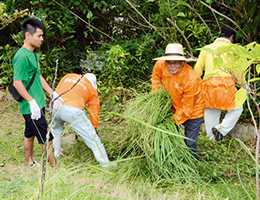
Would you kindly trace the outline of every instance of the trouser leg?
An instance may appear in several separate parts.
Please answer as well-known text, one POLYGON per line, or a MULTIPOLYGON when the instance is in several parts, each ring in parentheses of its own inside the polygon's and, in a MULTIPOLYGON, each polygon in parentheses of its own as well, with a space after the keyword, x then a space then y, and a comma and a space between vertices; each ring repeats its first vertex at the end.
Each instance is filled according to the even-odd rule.
POLYGON ((186 144, 189 148, 192 156, 198 160, 199 160, 197 144, 197 140, 199 133, 200 127, 202 123, 202 119, 204 118, 198 118, 196 119, 190 119, 183 123, 183 124, 185 128, 185 136, 190 139, 185 139, 185 142, 186 144))
POLYGON ((210 139, 214 139, 214 136, 212 132, 212 128, 217 126, 218 125, 220 120, 221 110, 215 109, 205 109, 204 117, 205 127, 207 135, 210 139))
POLYGON ((241 107, 235 110, 231 110, 227 111, 227 112, 224 118, 221 123, 221 124, 216 125, 215 128, 216 128, 220 131, 223 136, 225 136, 233 129, 239 118, 242 113, 243 109, 242 105, 241 107))
POLYGON ((89 119, 83 114, 80 118, 76 120, 76 122, 70 127, 77 133, 78 133, 88 147, 91 149, 95 148, 101 145, 102 145, 101 141, 89 119))
POLYGON ((64 108, 62 108, 58 111, 53 110, 53 122, 51 127, 51 131, 53 135, 54 139, 53 141, 54 149, 54 155, 55 157, 59 157, 60 156, 62 152, 61 147, 62 137, 62 133, 64 129, 64 125, 63 127, 64 121, 60 119, 60 114, 62 113, 62 109, 64 108))
POLYGON ((117 164, 115 163, 110 163, 110 162, 107 155, 106 151, 103 144, 102 144, 96 148, 92 149, 92 151, 97 161, 101 164, 102 164, 102 168, 104 168, 104 169, 110 166, 117 167, 117 164))
POLYGON ((83 111, 81 113, 81 117, 80 117, 75 121, 71 127, 73 130, 79 134, 85 143, 92 151, 97 161, 101 164, 103 168, 108 168, 106 167, 112 166, 116 167, 118 165, 115 163, 110 163, 104 146, 101 142, 101 141, 89 119, 88 119, 83 111))

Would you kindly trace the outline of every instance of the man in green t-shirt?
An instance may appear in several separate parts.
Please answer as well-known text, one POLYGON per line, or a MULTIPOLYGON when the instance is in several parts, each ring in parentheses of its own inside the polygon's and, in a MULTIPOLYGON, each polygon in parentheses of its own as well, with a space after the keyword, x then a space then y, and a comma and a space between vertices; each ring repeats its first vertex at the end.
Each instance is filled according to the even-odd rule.
MULTIPOLYGON (((14 76, 13 78, 14 82, 13 84, 21 96, 24 98, 22 102, 19 102, 19 107, 22 114, 25 120, 24 144, 26 161, 26 165, 34 166, 38 164, 37 162, 33 160, 33 154, 34 138, 36 137, 39 144, 42 144, 43 151, 45 151, 46 145, 47 128, 48 126, 45 116, 45 101, 43 89, 52 96, 52 100, 59 96, 56 92, 52 92, 52 90, 46 81, 41 74, 41 73, 37 56, 34 52, 35 49, 40 47, 43 41, 43 34, 46 29, 44 23, 39 20, 35 18, 28 18, 22 25, 22 31, 24 39, 23 46, 18 50, 13 59, 14 76), (37 71, 35 78, 28 92, 26 88, 32 77, 35 71, 37 71)), ((51 165, 55 165, 56 161, 52 149, 50 149, 48 160, 51 165)), ((54 101, 54 108, 58 109, 58 108, 62 106, 61 102, 64 100, 60 97, 54 101)), ((51 147, 53 138, 52 134, 50 134, 49 141, 49 147, 51 147)))

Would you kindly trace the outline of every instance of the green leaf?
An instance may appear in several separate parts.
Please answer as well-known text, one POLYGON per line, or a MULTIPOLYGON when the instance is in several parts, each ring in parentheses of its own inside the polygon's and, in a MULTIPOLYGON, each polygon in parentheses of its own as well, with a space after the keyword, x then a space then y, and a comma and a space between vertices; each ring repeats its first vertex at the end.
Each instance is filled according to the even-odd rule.
POLYGON ((257 64, 256 66, 256 70, 259 75, 260 72, 260 64, 257 64))
POLYGON ((252 82, 260 80, 260 78, 255 78, 248 80, 248 82, 252 82))
POLYGON ((186 17, 186 15, 182 12, 178 12, 177 16, 182 17, 186 17))
POLYGON ((195 50, 206 51, 203 53, 209 54, 213 54, 214 52, 214 50, 210 48, 202 47, 204 48, 198 48, 195 50))
POLYGON ((214 54, 222 54, 230 51, 232 47, 232 44, 231 44, 227 46, 221 46, 215 49, 214 54))
POLYGON ((236 66, 240 69, 244 71, 245 70, 252 64, 253 60, 249 60, 246 58, 241 57, 239 58, 235 61, 235 66, 236 66))
POLYGON ((220 57, 214 57, 213 62, 214 69, 217 69, 221 67, 223 63, 223 59, 220 57))
POLYGON ((87 16, 88 19, 91 19, 93 16, 92 12, 89 10, 87 16))
POLYGON ((215 75, 215 73, 208 73, 210 74, 204 75, 203 80, 205 80, 209 78, 210 78, 210 77, 215 75))
POLYGON ((241 88, 237 91, 237 92, 235 96, 236 108, 237 108, 241 107, 246 100, 247 98, 247 91, 245 89, 241 88))
POLYGON ((177 5, 178 7, 180 5, 190 7, 190 5, 184 1, 180 0, 178 0, 177 5))

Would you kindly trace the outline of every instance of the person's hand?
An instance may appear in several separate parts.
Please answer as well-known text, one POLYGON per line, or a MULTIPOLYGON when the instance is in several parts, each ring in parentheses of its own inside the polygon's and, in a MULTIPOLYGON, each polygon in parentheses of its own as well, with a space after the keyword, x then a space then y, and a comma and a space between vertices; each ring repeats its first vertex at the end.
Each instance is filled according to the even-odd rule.
POLYGON ((52 93, 52 98, 51 98, 53 102, 53 107, 55 110, 59 110, 62 106, 62 102, 65 101, 60 97, 59 96, 55 91, 52 93))
POLYGON ((246 85, 245 88, 248 93, 251 93, 251 90, 249 85, 246 85))
POLYGON ((33 99, 33 100, 29 102, 30 106, 31 114, 31 119, 35 120, 33 119, 38 120, 40 117, 41 119, 41 111, 36 101, 33 99))

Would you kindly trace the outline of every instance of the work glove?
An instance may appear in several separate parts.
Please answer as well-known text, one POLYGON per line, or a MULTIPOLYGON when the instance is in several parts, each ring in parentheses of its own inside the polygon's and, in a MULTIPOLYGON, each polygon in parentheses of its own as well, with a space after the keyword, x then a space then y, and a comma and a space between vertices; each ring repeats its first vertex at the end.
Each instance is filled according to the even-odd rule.
POLYGON ((41 118, 41 111, 36 101, 34 99, 30 102, 29 102, 31 114, 31 119, 35 120, 39 120, 37 119, 41 118))
POLYGON ((249 94, 250 92, 251 94, 251 90, 249 85, 246 85, 245 88, 249 94))
POLYGON ((52 95, 51 98, 53 102, 53 109, 58 110, 62 107, 62 103, 64 100, 60 97, 59 96, 55 91, 51 93, 53 94, 52 95), (58 97, 60 98, 57 98, 58 97))

